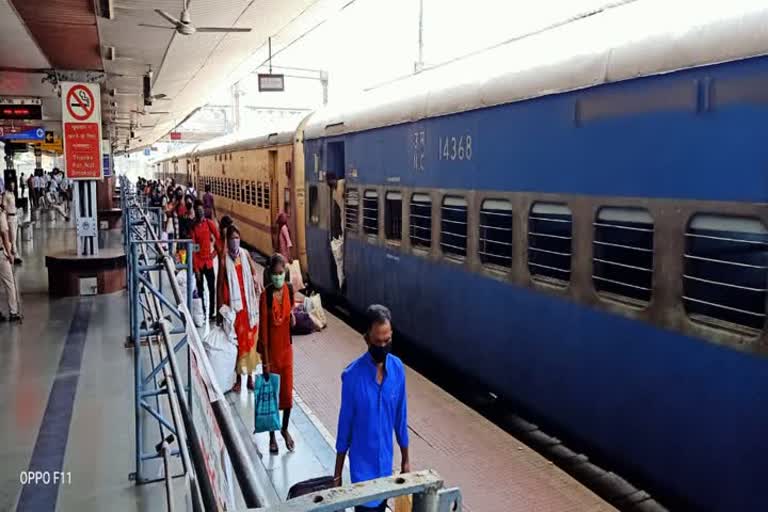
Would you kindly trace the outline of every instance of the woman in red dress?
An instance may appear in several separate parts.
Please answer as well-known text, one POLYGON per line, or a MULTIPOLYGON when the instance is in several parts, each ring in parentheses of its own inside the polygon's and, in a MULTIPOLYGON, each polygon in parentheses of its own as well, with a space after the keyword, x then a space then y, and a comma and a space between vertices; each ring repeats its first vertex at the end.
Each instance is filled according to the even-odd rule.
POLYGON ((247 374, 247 389, 254 389, 253 375, 259 362, 256 346, 256 339, 259 328, 259 298, 262 288, 261 283, 257 281, 258 274, 254 263, 246 250, 240 248, 240 234, 238 228, 233 224, 226 229, 226 247, 220 260, 217 287, 219 304, 229 306, 236 314, 234 327, 238 343, 238 356, 235 368, 236 379, 232 391, 241 392, 240 372, 247 374))
MULTIPOLYGON (((286 260, 281 254, 275 254, 268 260, 267 273, 270 279, 260 300, 259 353, 263 363, 264 374, 280 374, 279 409, 283 411, 281 433, 290 452, 294 450, 294 442, 288 430, 290 416, 292 405, 293 373, 293 355, 290 328, 295 322, 292 311, 293 307, 293 292, 286 280, 286 260)), ((278 447, 274 431, 270 433, 270 453, 274 454, 278 453, 278 447)))

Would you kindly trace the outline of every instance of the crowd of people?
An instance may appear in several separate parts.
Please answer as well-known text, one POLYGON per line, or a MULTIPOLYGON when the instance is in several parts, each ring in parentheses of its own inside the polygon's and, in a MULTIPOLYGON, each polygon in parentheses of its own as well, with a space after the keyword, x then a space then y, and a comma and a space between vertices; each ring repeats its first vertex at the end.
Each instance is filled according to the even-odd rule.
MULTIPOLYGON (((137 187, 148 200, 149 206, 162 209, 164 234, 169 250, 177 262, 185 263, 188 256, 183 244, 174 244, 174 240, 192 240, 195 248, 192 262, 198 296, 207 298, 209 320, 219 323, 223 321, 219 308, 226 305, 234 314, 234 330, 238 344, 233 392, 241 392, 241 375, 245 378, 247 388, 253 391, 255 373, 260 363, 264 377, 275 374, 280 376, 278 407, 282 414, 280 433, 289 452, 295 450, 295 442, 288 429, 293 402, 293 354, 291 328, 296 322, 294 314, 295 295, 288 272, 293 250, 287 216, 282 212, 277 219, 276 252, 269 258, 263 272, 259 272, 253 258, 241 244, 240 230, 231 217, 217 215, 214 197, 207 185, 201 198, 190 183, 185 188, 172 180, 140 180, 137 187)), ((380 305, 373 305, 367 310, 368 328, 363 338, 369 349, 346 368, 342 375, 341 402, 336 448, 338 456, 332 485, 340 485, 345 461, 349 453, 351 481, 356 482, 392 475, 393 432, 401 449, 401 472, 410 472, 404 364, 392 353, 392 330, 390 310, 380 305)), ((354 508, 359 512, 381 512, 388 505, 385 499, 354 508)), ((269 450, 272 455, 280 453, 275 431, 269 433, 269 450)))

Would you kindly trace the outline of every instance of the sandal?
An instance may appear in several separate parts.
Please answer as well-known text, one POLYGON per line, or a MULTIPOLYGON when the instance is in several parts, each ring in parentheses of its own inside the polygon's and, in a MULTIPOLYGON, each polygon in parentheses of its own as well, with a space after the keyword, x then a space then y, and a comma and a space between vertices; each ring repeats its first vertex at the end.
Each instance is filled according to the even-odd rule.
POLYGON ((281 430, 281 433, 285 440, 287 449, 291 452, 293 452, 295 448, 295 444, 293 439, 289 432, 286 430, 281 430))
POLYGON ((269 448, 270 454, 271 454, 275 455, 279 453, 279 448, 276 439, 272 438, 271 440, 270 438, 269 448))

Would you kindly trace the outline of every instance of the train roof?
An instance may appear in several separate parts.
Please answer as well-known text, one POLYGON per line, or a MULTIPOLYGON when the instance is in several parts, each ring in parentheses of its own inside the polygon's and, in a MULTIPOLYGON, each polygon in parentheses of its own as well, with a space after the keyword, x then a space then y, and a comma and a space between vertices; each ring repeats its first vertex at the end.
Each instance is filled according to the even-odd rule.
POLYGON ((177 160, 189 157, 198 145, 196 144, 194 145, 188 145, 175 151, 170 152, 163 155, 152 161, 152 164, 157 164, 166 161, 170 161, 177 160))
POLYGON ((202 143, 197 146, 194 151, 194 156, 203 156, 211 154, 228 152, 272 146, 292 143, 295 133, 295 129, 264 135, 254 136, 251 134, 228 134, 202 143))
POLYGON ((671 2, 667 0, 647 0, 613 7, 597 14, 503 44, 473 55, 373 89, 344 105, 328 107, 313 114, 306 126, 305 135, 308 139, 394 125, 449 114, 509 103, 641 77, 768 54, 768 8, 753 0, 733 0, 726 2, 671 2))

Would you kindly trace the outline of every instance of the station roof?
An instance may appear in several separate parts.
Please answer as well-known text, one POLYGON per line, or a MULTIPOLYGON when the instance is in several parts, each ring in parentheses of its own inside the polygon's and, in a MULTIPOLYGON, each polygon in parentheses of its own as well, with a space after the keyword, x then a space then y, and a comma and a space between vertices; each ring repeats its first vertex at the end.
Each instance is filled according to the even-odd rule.
POLYGON ((305 136, 311 138, 360 131, 509 103, 621 81, 768 54, 768 6, 754 0, 732 0, 728 2, 670 2, 666 0, 646 0, 623 4, 619 1, 615 8, 501 44, 493 48, 376 88, 340 104, 328 106, 313 114, 306 125, 305 136))
POLYGON ((267 38, 273 35, 273 44, 285 44, 308 26, 324 16, 343 0, 287 0, 264 2, 249 0, 194 0, 189 3, 192 24, 198 26, 251 28, 251 32, 231 33, 198 32, 186 36, 170 28, 154 28, 141 25, 171 26, 155 10, 160 9, 179 19, 183 0, 0 0, 0 96, 25 96, 42 98, 44 120, 34 124, 61 133, 61 105, 55 86, 57 81, 101 81, 103 129, 122 151, 127 146, 132 149, 148 145, 165 135, 205 101, 216 88, 243 73, 242 66, 255 56, 266 55, 267 38), (143 77, 151 69, 153 73, 151 94, 156 97, 151 107, 144 107, 143 77))

